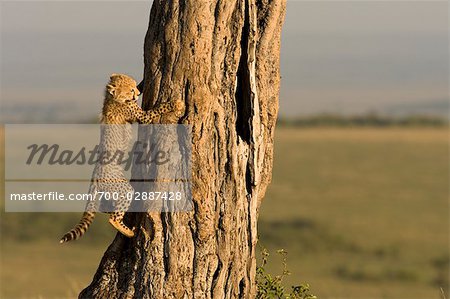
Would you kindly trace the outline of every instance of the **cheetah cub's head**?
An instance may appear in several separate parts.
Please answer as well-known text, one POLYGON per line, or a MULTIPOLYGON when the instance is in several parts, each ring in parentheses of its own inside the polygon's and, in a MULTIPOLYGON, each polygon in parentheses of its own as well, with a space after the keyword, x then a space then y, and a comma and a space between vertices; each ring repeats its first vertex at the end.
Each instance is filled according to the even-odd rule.
POLYGON ((110 76, 110 80, 106 87, 105 95, 107 99, 113 100, 120 103, 126 103, 134 100, 135 101, 137 100, 140 93, 137 87, 135 80, 129 76, 122 74, 113 74, 110 76))

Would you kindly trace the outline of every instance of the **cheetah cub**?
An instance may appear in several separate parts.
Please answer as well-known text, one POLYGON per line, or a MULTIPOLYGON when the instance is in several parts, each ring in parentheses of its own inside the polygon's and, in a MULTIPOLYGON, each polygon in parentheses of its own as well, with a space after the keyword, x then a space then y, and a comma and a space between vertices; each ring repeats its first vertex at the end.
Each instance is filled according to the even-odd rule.
MULTIPOLYGON (((137 103, 137 99, 140 93, 133 78, 122 74, 112 74, 105 91, 105 97, 101 117, 101 123, 106 125, 101 127, 101 134, 99 148, 100 153, 104 152, 113 153, 117 151, 123 152, 127 152, 132 135, 130 124, 136 122, 143 124, 150 124, 157 118, 165 113, 176 112, 178 117, 184 110, 184 104, 181 100, 164 103, 153 109, 148 111, 143 111, 137 103)), ((108 192, 112 194, 118 193, 119 199, 114 208, 114 212, 110 213, 109 223, 121 233, 128 237, 134 237, 134 227, 132 230, 123 223, 123 218, 131 203, 127 198, 127 194, 132 194, 134 190, 125 176, 124 172, 119 160, 115 161, 114 158, 106 163, 97 162, 94 168, 89 193, 95 198, 97 192, 108 192)), ((80 238, 86 231, 92 222, 98 209, 99 204, 98 200, 88 201, 84 214, 78 224, 61 238, 60 243, 63 243, 80 238)))

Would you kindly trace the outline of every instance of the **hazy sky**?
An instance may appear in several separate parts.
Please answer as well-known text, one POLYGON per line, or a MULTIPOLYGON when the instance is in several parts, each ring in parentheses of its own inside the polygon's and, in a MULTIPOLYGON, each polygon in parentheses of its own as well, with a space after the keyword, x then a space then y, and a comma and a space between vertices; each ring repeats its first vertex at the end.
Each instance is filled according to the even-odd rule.
MULTIPOLYGON (((289 116, 324 112, 357 113, 375 110, 383 112, 391 108, 444 103, 448 100, 448 73, 449 69, 448 48, 448 1, 408 1, 288 1, 287 15, 283 32, 281 67, 283 79, 280 101, 280 114, 289 116)), ((85 112, 89 117, 100 109, 104 85, 110 73, 121 72, 131 74, 140 80, 143 70, 143 41, 147 27, 151 2, 105 1, 101 2, 37 1, 28 2, 11 1, 1 3, 1 93, 2 109, 6 111, 17 104, 32 102, 36 108, 45 103, 59 107, 67 107, 67 114, 85 112)))
POLYGON ((281 96, 285 101, 282 105, 282 112, 294 111, 299 112, 333 111, 342 112, 358 112, 370 110, 381 110, 393 105, 448 100, 448 2, 372 1, 358 2, 352 1, 320 2, 288 2, 287 14, 283 39, 282 61, 283 85, 281 96))

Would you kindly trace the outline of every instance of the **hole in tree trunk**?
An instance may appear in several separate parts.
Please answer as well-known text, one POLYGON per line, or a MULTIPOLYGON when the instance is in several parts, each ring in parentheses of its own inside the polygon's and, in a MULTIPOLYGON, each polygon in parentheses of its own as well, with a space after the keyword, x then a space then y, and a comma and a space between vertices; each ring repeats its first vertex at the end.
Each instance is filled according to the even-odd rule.
POLYGON ((250 123, 252 115, 251 98, 250 77, 250 73, 248 67, 248 38, 250 31, 248 5, 248 0, 245 1, 244 24, 242 29, 240 47, 241 45, 241 53, 239 65, 237 73, 237 84, 235 97, 236 101, 237 111, 236 129, 237 133, 245 142, 250 143, 251 131, 250 123))

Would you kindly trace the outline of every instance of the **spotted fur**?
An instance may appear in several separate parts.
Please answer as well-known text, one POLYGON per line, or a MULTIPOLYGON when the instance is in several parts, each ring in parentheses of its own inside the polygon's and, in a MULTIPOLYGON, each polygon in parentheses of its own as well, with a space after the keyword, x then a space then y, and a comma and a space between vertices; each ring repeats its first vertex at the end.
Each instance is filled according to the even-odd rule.
MULTIPOLYGON (((166 113, 183 110, 184 104, 180 101, 173 101, 168 103, 164 103, 151 110, 143 111, 137 103, 137 99, 140 93, 136 85, 136 81, 127 75, 117 74, 112 74, 109 82, 106 87, 104 103, 101 116, 101 123, 106 125, 101 127, 101 135, 99 148, 100 152, 107 151, 113 153, 117 151, 127 152, 132 133, 130 124, 136 122, 143 124, 149 124, 153 122, 162 115, 166 113)), ((125 236, 130 237, 134 237, 134 228, 127 227, 123 222, 123 218, 132 201, 126 199, 128 194, 134 190, 125 176, 122 167, 118 160, 110 163, 97 163, 94 168, 89 193, 94 194, 98 191, 108 192, 111 194, 117 193, 122 200, 118 200, 113 212, 110 213, 109 223, 125 236)), ((60 243, 63 243, 80 238, 87 230, 93 221, 95 215, 98 210, 98 200, 88 201, 84 214, 78 224, 61 238, 60 243)))

